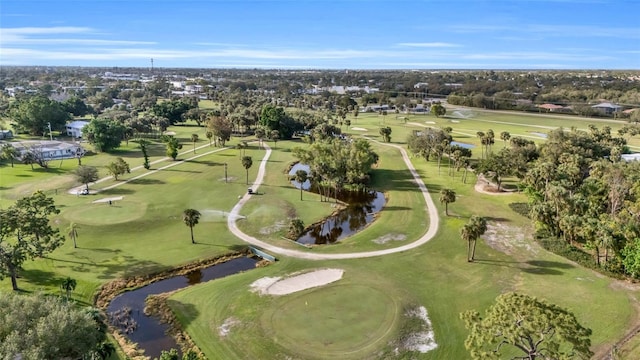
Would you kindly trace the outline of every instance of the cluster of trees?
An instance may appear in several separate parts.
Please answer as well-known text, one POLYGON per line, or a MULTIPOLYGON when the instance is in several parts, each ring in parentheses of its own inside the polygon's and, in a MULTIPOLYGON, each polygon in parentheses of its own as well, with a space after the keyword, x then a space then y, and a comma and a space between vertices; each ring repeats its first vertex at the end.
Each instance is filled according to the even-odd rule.
POLYGON ((610 127, 597 128, 591 125, 588 131, 558 129, 549 132, 545 143, 538 147, 531 141, 517 137, 510 138, 510 145, 495 153, 487 149, 488 156, 478 162, 476 170, 486 175, 500 186, 502 177, 516 175, 529 198, 530 216, 537 226, 540 236, 548 236, 592 253, 596 266, 602 266, 611 271, 636 277, 640 276, 640 249, 637 245, 640 232, 640 163, 621 161, 621 155, 627 151, 625 137, 612 135, 610 127))
POLYGON ((303 164, 309 165, 310 171, 307 178, 318 188, 323 200, 328 198, 333 194, 335 198, 339 192, 346 188, 353 189, 364 189, 370 177, 369 173, 373 165, 377 163, 379 157, 373 150, 369 142, 365 139, 350 140, 337 138, 329 138, 313 142, 306 148, 298 147, 293 149, 294 156, 303 164))
POLYGON ((452 144, 451 127, 442 129, 426 128, 420 131, 415 131, 407 137, 407 141, 408 149, 413 155, 421 157, 428 161, 434 156, 438 159, 438 170, 440 173, 441 161, 445 155, 449 162, 449 175, 454 176, 457 171, 464 169, 463 181, 466 181, 466 172, 469 165, 472 154, 471 150, 456 144, 452 144))
POLYGON ((108 359, 115 351, 115 346, 106 340, 106 327, 103 317, 98 309, 92 308, 78 308, 74 304, 55 296, 47 296, 42 294, 26 295, 6 293, 0 293, 0 327, 0 358, 9 359, 42 360, 69 359, 108 359))

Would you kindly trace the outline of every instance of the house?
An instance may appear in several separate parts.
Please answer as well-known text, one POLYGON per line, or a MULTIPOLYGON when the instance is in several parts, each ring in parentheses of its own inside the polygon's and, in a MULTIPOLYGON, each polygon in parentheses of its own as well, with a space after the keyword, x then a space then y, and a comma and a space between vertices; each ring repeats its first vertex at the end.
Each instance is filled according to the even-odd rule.
POLYGON ((85 121, 74 121, 72 122, 67 124, 66 127, 66 131, 67 135, 72 137, 75 138, 82 138, 82 130, 85 126, 89 124, 89 122, 85 121))
POLYGON ((56 141, 50 141, 28 141, 12 142, 11 145, 19 152, 18 159, 21 160, 27 152, 31 152, 38 158, 47 161, 58 159, 66 159, 82 157, 86 151, 84 149, 80 144, 68 142, 56 141))
POLYGON ((604 102, 596 105, 593 105, 592 108, 602 112, 605 114, 609 115, 619 111, 623 108, 622 107, 608 102, 604 102))
POLYGON ((10 139, 13 138, 13 134, 11 130, 0 130, 0 140, 10 139))
POLYGON ((559 110, 564 108, 563 106, 547 103, 536 106, 540 109, 547 110, 545 111, 551 112, 555 112, 559 110))

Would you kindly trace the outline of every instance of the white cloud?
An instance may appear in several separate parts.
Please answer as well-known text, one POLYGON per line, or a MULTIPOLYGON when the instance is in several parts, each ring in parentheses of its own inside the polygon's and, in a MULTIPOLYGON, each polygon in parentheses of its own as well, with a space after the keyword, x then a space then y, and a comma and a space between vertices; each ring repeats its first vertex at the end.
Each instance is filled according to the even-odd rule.
POLYGON ((423 43, 398 43, 397 46, 406 47, 428 48, 443 48, 460 47, 460 45, 451 43, 437 42, 427 42, 423 43))

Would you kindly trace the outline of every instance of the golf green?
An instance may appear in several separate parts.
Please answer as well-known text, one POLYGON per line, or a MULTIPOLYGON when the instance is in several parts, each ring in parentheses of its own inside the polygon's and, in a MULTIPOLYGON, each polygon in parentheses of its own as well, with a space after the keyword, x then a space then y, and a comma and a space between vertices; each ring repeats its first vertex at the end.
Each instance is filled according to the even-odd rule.
POLYGON ((380 345, 388 341, 387 337, 392 333, 399 315, 399 307, 391 296, 378 288, 362 285, 337 285, 325 287, 297 295, 291 295, 269 314, 265 314, 267 317, 265 326, 272 328, 274 340, 293 352, 306 356, 310 354, 322 358, 330 356, 343 357, 353 354, 362 355, 380 348, 380 345))
POLYGON ((65 210, 64 217, 69 221, 81 224, 92 225, 105 225, 123 223, 132 221, 142 217, 146 213, 147 205, 145 202, 141 202, 129 199, 114 201, 111 205, 107 202, 97 203, 91 203, 76 205, 65 210))

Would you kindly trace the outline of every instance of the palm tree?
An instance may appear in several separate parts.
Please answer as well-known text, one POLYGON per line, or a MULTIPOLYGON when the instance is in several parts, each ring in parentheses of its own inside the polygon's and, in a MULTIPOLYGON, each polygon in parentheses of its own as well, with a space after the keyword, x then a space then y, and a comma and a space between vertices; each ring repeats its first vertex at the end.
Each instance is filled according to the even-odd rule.
POLYGON ((456 194, 453 189, 443 188, 440 192, 440 196, 439 200, 440 202, 445 204, 445 212, 446 216, 449 216, 448 211, 448 204, 451 203, 455 202, 456 198, 456 194))
POLYGON ((72 223, 69 224, 67 235, 72 239, 74 246, 74 248, 77 248, 76 240, 78 236, 77 225, 77 224, 72 222, 72 223))
POLYGON ((63 280, 61 284, 61 288, 66 292, 66 296, 68 302, 69 301, 71 292, 76 288, 77 284, 76 280, 69 277, 67 277, 67 278, 63 280))
POLYGON ((193 232, 193 227, 198 224, 201 214, 200 212, 194 209, 185 209, 183 212, 183 221, 186 225, 190 227, 191 236, 191 240, 194 245, 195 243, 193 232))
POLYGON ((473 242, 473 246, 471 256, 471 261, 473 261, 475 256, 476 240, 487 231, 487 223, 486 218, 474 215, 470 219, 470 223, 472 224, 473 230, 475 236, 473 242))
POLYGON ((213 132, 209 131, 206 132, 206 137, 208 138, 209 142, 209 146, 211 146, 211 141, 213 137, 213 132))
POLYGON ((473 229, 470 223, 464 224, 460 231, 461 238, 468 244, 467 259, 468 262, 472 262, 471 258, 471 254, 472 242, 475 241, 474 235, 473 233, 473 229))
POLYGON ((244 156, 242 159, 242 164, 243 166, 246 170, 246 182, 247 186, 249 184, 248 179, 248 172, 252 165, 253 164, 251 156, 244 156))
POLYGON ((503 139, 504 145, 505 148, 506 146, 507 141, 511 138, 510 133, 506 131, 504 131, 500 133, 500 137, 502 141, 503 139))
POLYGON ((192 134, 191 135, 191 140, 193 143, 193 151, 195 154, 196 150, 196 142, 197 142, 199 138, 198 134, 194 134, 196 133, 192 134))
POLYGON ((460 233, 462 239, 467 242, 468 246, 468 251, 467 262, 474 262, 476 243, 477 239, 486 232, 487 228, 487 223, 485 218, 473 215, 467 223, 461 228, 460 233))
POLYGON ((307 181, 308 179, 308 175, 306 171, 302 170, 297 170, 295 174, 295 181, 299 182, 300 190, 300 198, 302 201, 303 187, 303 183, 307 181))

